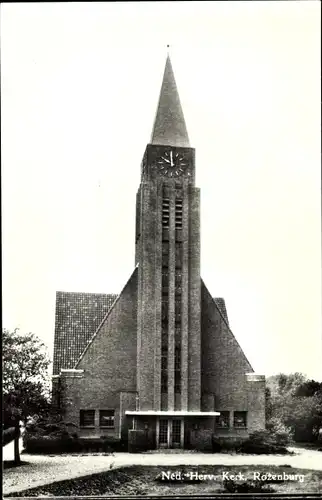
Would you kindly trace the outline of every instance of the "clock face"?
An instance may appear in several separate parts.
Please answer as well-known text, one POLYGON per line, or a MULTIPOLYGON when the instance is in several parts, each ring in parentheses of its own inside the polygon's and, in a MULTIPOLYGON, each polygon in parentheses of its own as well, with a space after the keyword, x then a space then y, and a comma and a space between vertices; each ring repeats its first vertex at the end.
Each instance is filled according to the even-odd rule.
POLYGON ((156 163, 160 172, 164 175, 168 177, 177 177, 185 173, 188 166, 188 161, 182 153, 174 151, 170 149, 166 151, 157 158, 156 163))

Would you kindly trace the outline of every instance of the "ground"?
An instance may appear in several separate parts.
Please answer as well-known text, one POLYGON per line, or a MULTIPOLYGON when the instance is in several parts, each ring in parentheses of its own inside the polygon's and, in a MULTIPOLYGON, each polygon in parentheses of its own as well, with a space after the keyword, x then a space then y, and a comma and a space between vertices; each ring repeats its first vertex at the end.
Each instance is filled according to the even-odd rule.
MULTIPOLYGON (((148 474, 150 467, 158 467, 159 471, 174 467, 175 469, 179 466, 199 466, 200 470, 208 466, 224 467, 236 473, 242 467, 250 471, 260 469, 267 472, 273 467, 280 467, 280 471, 290 472, 289 467, 306 470, 306 476, 314 471, 322 471, 322 453, 316 450, 308 450, 300 448, 293 448, 294 455, 243 455, 218 453, 214 454, 191 453, 187 452, 169 453, 160 453, 152 452, 139 454, 117 453, 110 455, 71 455, 51 456, 22 454, 21 458, 25 465, 14 468, 5 468, 3 475, 3 491, 5 495, 16 493, 32 488, 38 487, 56 482, 78 478, 108 471, 113 472, 117 469, 139 466, 140 474, 148 474)), ((314 477, 315 487, 322 483, 322 475, 318 472, 314 477)), ((157 468, 149 473, 157 476, 157 468)), ((4 455, 4 460, 9 459, 8 453, 4 455)), ((195 489, 199 484, 189 485, 195 489)), ((211 481, 212 489, 215 481, 211 481)), ((184 493, 181 486, 180 493, 184 493)), ((162 485, 163 491, 166 485, 162 485)))
MULTIPOLYGON (((280 493, 321 493, 322 471, 312 471, 305 469, 295 469, 285 466, 243 466, 207 465, 199 466, 185 465, 176 466, 131 466, 114 469, 101 473, 57 482, 20 492, 16 492, 14 496, 51 496, 118 495, 199 495, 229 492, 236 492, 235 487, 236 481, 241 488, 250 479, 254 488, 254 479, 256 475, 263 479, 256 483, 257 491, 280 493), (224 486, 228 479, 228 491, 224 486), (263 490, 257 489, 263 486, 263 490)), ((248 488, 238 492, 252 492, 248 488)))

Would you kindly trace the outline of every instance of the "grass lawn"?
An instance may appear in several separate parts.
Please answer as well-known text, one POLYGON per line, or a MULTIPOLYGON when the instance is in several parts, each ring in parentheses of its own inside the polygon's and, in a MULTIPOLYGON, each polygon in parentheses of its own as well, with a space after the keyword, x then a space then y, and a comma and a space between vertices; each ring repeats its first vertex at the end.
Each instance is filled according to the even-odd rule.
POLYGON ((224 466, 220 465, 191 466, 186 465, 182 466, 130 466, 80 478, 57 482, 49 485, 26 490, 13 495, 17 497, 30 496, 44 496, 51 495, 58 496, 111 495, 164 495, 191 494, 198 495, 216 493, 227 493, 234 490, 224 488, 224 482, 228 488, 233 488, 235 484, 249 484, 250 480, 256 479, 256 473, 260 474, 261 479, 255 484, 263 484, 263 492, 286 493, 322 493, 322 471, 316 471, 304 469, 297 469, 286 466, 224 466), (177 479, 167 480, 168 472, 177 474, 177 479), (227 479, 227 474, 236 476, 233 483, 227 479), (284 480, 278 477, 272 478, 269 474, 283 476, 284 480), (209 474, 213 477, 204 477, 209 474), (289 475, 298 477, 290 478, 289 475))

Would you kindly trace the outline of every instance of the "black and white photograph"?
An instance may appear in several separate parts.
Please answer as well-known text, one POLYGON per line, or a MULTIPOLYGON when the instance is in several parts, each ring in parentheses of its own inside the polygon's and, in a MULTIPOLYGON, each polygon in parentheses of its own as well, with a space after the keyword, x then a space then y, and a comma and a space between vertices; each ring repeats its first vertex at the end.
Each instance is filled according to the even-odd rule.
POLYGON ((1 3, 2 341, 2 416, 3 494, 5 498, 57 497, 210 498, 252 496, 322 498, 321 184, 321 3, 315 0, 279 1, 65 2, 1 3))

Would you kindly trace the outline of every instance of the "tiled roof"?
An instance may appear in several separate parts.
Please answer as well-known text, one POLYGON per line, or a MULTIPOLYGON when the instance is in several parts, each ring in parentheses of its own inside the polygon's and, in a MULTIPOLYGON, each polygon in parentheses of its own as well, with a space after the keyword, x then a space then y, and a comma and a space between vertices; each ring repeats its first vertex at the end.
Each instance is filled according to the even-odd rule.
POLYGON ((56 295, 55 331, 54 344, 53 374, 59 374, 61 369, 73 368, 85 348, 103 319, 111 307, 117 296, 116 294, 103 294, 63 292, 59 291, 56 295))
POLYGON ((225 302, 226 301, 222 298, 214 298, 214 300, 216 304, 226 321, 228 326, 229 326, 228 317, 225 302))
MULTIPOLYGON (((117 297, 117 294, 104 294, 64 292, 58 291, 56 295, 55 331, 54 344, 53 375, 59 374, 61 369, 66 369, 73 368, 84 350, 117 297)), ((213 298, 216 304, 229 325, 224 298, 213 298)))

